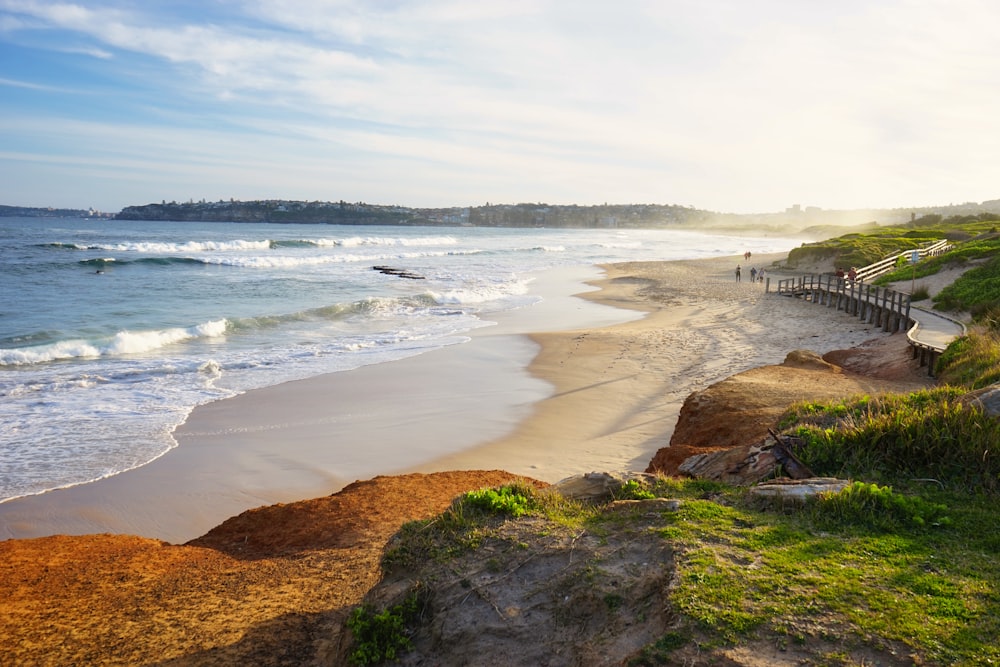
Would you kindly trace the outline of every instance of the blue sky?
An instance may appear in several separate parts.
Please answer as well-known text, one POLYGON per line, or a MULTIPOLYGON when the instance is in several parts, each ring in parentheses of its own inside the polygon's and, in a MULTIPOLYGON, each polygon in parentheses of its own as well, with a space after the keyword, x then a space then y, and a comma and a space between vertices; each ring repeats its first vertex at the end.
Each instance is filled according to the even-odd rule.
POLYGON ((659 0, 502 0, 224 0, 48 2, 41 0, 0 0, 0 204, 94 208, 108 211, 161 200, 265 199, 340 200, 436 207, 526 202, 558 204, 657 203, 745 213, 782 210, 793 203, 839 209, 949 204, 1000 198, 1000 4, 990 0, 659 0))

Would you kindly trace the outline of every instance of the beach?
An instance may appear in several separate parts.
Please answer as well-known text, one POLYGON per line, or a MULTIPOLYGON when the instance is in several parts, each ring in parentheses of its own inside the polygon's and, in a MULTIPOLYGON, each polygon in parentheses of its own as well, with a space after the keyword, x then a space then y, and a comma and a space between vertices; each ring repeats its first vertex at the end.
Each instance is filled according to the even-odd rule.
MULTIPOLYGON (((743 257, 729 256, 703 260, 619 264, 558 276, 542 304, 499 318, 496 326, 475 330, 470 341, 399 361, 282 384, 198 407, 175 433, 178 446, 150 464, 99 481, 0 504, 0 539, 62 534, 128 533, 182 544, 249 508, 329 495, 355 480, 379 475, 456 470, 502 470, 548 482, 591 470, 644 469, 657 450, 668 444, 682 402, 690 393, 745 369, 780 362, 790 350, 804 348, 820 352, 848 348, 884 333, 839 311, 811 308, 794 300, 766 294, 762 283, 736 282, 733 270, 743 257)), ((767 266, 784 255, 753 258, 756 265, 767 266)))

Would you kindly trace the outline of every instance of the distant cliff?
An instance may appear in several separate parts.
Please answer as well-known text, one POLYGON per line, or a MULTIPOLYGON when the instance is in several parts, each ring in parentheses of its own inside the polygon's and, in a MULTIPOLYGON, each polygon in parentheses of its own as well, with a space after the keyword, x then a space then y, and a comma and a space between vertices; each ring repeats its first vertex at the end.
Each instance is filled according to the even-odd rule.
POLYGON ((67 209, 44 207, 23 207, 0 205, 0 217, 35 217, 84 218, 93 218, 110 217, 110 215, 96 211, 93 209, 67 209))
POLYGON ((344 202, 310 202, 279 200, 231 201, 167 203, 125 207, 115 218, 124 220, 298 223, 412 225, 460 225, 494 227, 571 227, 576 228, 663 227, 705 220, 714 214, 687 207, 672 205, 602 205, 592 206, 533 204, 488 204, 478 207, 416 208, 344 202))
POLYGON ((407 208, 340 202, 310 202, 275 200, 262 200, 245 202, 232 200, 215 202, 195 202, 179 203, 175 202, 126 207, 115 216, 118 220, 182 221, 299 223, 360 224, 407 224, 412 216, 407 208))

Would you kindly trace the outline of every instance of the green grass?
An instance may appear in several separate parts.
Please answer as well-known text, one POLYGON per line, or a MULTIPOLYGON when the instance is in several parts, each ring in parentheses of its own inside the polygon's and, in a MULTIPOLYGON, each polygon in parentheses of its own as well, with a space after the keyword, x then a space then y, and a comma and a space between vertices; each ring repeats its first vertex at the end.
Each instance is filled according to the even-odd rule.
MULTIPOLYGON (((732 645, 757 640, 804 646, 824 640, 846 652, 865 646, 884 651, 887 646, 914 657, 914 664, 981 665, 1000 661, 1000 522, 995 521, 997 495, 926 483, 910 484, 903 491, 859 481, 845 492, 802 506, 752 498, 746 490, 700 480, 660 479, 644 488, 654 496, 681 499, 677 512, 663 512, 655 530, 675 551, 676 576, 663 601, 678 613, 678 624, 632 659, 631 665, 671 664, 671 653, 693 641, 704 647, 732 645)), ((402 531, 392 548, 408 550, 411 555, 425 548, 428 534, 433 534, 435 558, 477 547, 469 534, 486 535, 513 518, 470 509, 465 495, 436 520, 411 524, 415 529, 402 531), (416 546, 402 547, 401 543, 416 539, 416 546)), ((566 501, 538 491, 532 495, 531 516, 574 526, 597 534, 627 529, 628 516, 566 501)), ((837 403, 828 419, 853 418, 870 410, 851 400, 837 403)), ((928 394, 911 400, 914 405, 951 400, 951 394, 928 394)), ((624 599, 604 596, 606 606, 622 605, 624 599)), ((822 406, 813 404, 808 412, 818 420, 822 406)))
POLYGON ((936 295, 933 300, 936 309, 955 311, 969 311, 975 320, 986 319, 995 322, 1000 311, 1000 253, 982 265, 968 270, 959 278, 936 295))
POLYGON ((822 404, 802 404, 794 406, 780 420, 781 427, 803 440, 795 454, 817 474, 842 477, 862 477, 867 480, 901 484, 913 479, 934 479, 953 488, 975 492, 1000 492, 1000 454, 994 451, 1000 439, 1000 420, 984 417, 980 409, 958 400, 964 390, 952 387, 940 388, 908 394, 891 394, 876 398, 863 396, 830 404, 828 409, 822 404))
POLYGON ((534 494, 529 488, 515 485, 506 485, 495 489, 484 489, 467 492, 463 497, 464 503, 468 506, 489 514, 498 514, 517 517, 527 514, 534 508, 533 498, 534 494))
POLYGON ((970 261, 988 258, 1000 253, 1000 223, 992 214, 981 216, 964 216, 942 220, 940 216, 926 216, 908 224, 886 227, 877 227, 812 243, 807 243, 790 251, 787 262, 792 267, 813 262, 831 262, 845 270, 851 266, 862 267, 871 264, 891 255, 919 248, 934 240, 947 239, 955 244, 952 250, 941 256, 926 259, 912 266, 903 261, 897 270, 875 281, 880 284, 930 276, 946 267, 966 264, 970 261))
POLYGON ((377 664, 394 659, 412 646, 407 631, 407 625, 413 622, 417 615, 419 607, 417 592, 413 592, 401 603, 380 611, 365 605, 355 608, 348 618, 347 625, 354 639, 354 647, 349 656, 350 664, 361 665, 377 664))
POLYGON ((952 342, 938 360, 935 372, 940 382, 972 389, 978 389, 1000 382, 1000 329, 992 327, 988 329, 973 329, 966 335, 952 342))
POLYGON ((992 517, 994 503, 962 494, 940 494, 921 502, 932 505, 948 505, 953 524, 915 528, 902 522, 894 528, 850 521, 831 521, 812 511, 791 511, 779 505, 770 509, 747 500, 735 489, 726 504, 691 500, 669 519, 661 534, 679 547, 677 584, 671 598, 679 610, 703 631, 723 642, 734 643, 766 633, 793 643, 807 643, 811 638, 851 645, 899 644, 921 659, 938 664, 985 664, 1000 659, 1000 549, 1000 531, 992 517))

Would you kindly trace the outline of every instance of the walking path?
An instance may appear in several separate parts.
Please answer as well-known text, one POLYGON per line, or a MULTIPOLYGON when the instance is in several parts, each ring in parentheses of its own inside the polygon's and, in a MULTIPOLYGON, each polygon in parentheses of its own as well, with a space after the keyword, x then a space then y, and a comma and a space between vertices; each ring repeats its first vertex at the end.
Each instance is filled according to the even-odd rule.
POLYGON ((936 359, 954 339, 967 333, 962 323, 941 314, 912 305, 908 293, 827 275, 805 275, 777 281, 777 294, 801 298, 819 305, 836 308, 855 315, 888 331, 905 330, 915 359, 919 356, 921 366, 928 365, 928 374, 933 375, 936 359))
POLYGON ((916 306, 910 306, 910 318, 914 323, 907 333, 907 337, 912 346, 926 348, 940 353, 956 338, 965 335, 966 331, 965 325, 953 319, 935 312, 916 306))

